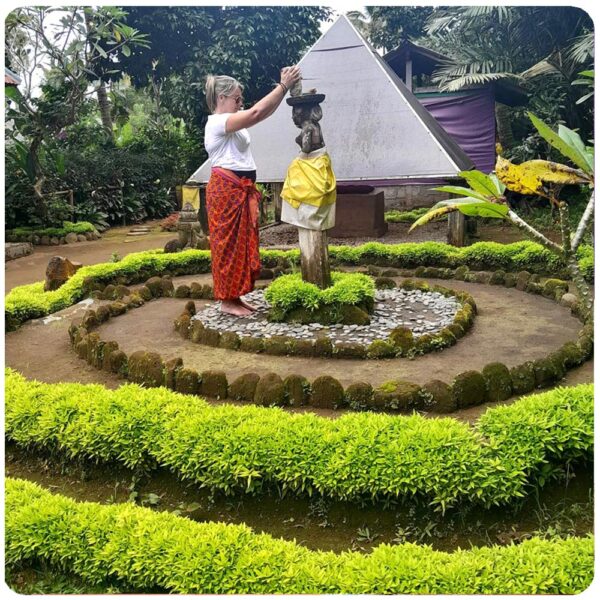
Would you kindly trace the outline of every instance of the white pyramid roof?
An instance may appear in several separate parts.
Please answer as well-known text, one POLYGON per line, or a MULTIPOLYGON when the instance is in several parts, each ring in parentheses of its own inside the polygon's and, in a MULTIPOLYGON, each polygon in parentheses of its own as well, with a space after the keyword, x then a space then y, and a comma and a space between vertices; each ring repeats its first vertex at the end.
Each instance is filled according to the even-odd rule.
MULTIPOLYGON (((341 16, 321 37, 299 62, 303 78, 303 91, 313 88, 327 96, 322 105, 323 117, 320 123, 337 181, 373 181, 455 177, 460 170, 473 168, 472 162, 460 147, 443 129, 369 44, 362 37, 345 16, 341 16)), ((291 118, 292 108, 284 101, 270 117, 250 129, 252 151, 257 167, 257 182, 283 182, 289 163, 300 153, 295 138, 299 133, 291 118)), ((210 164, 208 160, 190 177, 189 182, 207 183, 210 174, 210 164)))

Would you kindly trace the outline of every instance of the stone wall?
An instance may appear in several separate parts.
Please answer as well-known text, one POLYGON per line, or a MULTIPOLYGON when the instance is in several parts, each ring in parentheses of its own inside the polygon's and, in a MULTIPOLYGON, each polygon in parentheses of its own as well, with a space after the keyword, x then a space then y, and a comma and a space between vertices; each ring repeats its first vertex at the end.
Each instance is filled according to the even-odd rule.
POLYGON ((429 207, 442 200, 449 198, 449 194, 431 190, 436 185, 432 184, 427 184, 425 185, 410 185, 394 186, 376 187, 375 190, 384 192, 385 209, 389 210, 393 209, 405 211, 421 207, 429 207))

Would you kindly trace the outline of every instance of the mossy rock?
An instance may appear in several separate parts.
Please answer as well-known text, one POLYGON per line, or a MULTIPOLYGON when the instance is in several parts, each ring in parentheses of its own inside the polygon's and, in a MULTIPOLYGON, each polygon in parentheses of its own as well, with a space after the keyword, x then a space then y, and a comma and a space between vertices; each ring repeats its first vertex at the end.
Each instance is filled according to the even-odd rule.
POLYGON ((481 370, 486 383, 488 401, 495 402, 506 400, 512 396, 512 381, 509 369, 502 363, 497 362, 495 363, 490 363, 481 370))
POLYGON ((395 327, 389 335, 389 340, 396 348, 399 353, 405 356, 411 351, 415 343, 413 332, 409 329, 405 327, 395 327))
POLYGON ((143 285, 137 290, 140 295, 144 301, 150 301, 153 297, 151 290, 145 285, 143 285))
POLYGON ((226 375, 223 371, 217 370, 208 370, 201 373, 201 377, 200 394, 220 399, 223 399, 227 398, 228 390, 228 384, 226 375))
POLYGON ((505 275, 504 282, 504 286, 507 288, 512 288, 516 287, 517 279, 517 275, 513 273, 506 273, 505 275))
POLYGON ((193 300, 190 300, 185 304, 184 311, 191 316, 194 316, 196 313, 196 306, 193 300))
POLYGON ((423 400, 423 407, 432 412, 444 414, 454 412, 457 408, 457 402, 452 392, 451 386, 440 380, 432 380, 422 385, 421 396, 423 400))
POLYGON ((368 274, 371 276, 378 276, 382 274, 382 270, 380 267, 373 265, 367 265, 366 269, 368 274))
POLYGON ((175 289, 174 296, 177 298, 189 298, 190 296, 190 288, 189 286, 185 284, 181 284, 175 289))
POLYGON ((399 270, 395 268, 388 268, 381 270, 380 275, 383 277, 391 278, 396 277, 398 277, 400 274, 399 270))
POLYGON ((369 313, 358 306, 354 305, 342 305, 338 307, 340 318, 338 322, 345 325, 357 325, 362 326, 370 324, 370 317, 369 313))
POLYGON ((359 411, 366 410, 371 406, 374 392, 371 384, 364 382, 355 382, 347 387, 345 391, 345 402, 351 410, 359 411))
POLYGON ((189 313, 183 313, 175 320, 174 325, 176 331, 178 331, 182 338, 185 339, 189 338, 190 334, 190 327, 191 319, 189 313))
POLYGON ((87 336, 87 355, 84 357, 88 364, 92 364, 93 358, 95 357, 96 347, 100 342, 100 337, 98 333, 89 333, 87 336))
POLYGON ((191 319, 190 331, 189 336, 192 342, 197 343, 201 343, 201 338, 205 329, 204 325, 200 319, 191 319))
POLYGON ((136 291, 129 296, 124 298, 123 301, 131 307, 129 308, 136 308, 142 306, 145 302, 141 295, 136 291))
POLYGON ((460 373, 454 380, 452 386, 452 393, 458 409, 481 404, 486 401, 486 383, 482 374, 477 371, 470 370, 460 373))
POLYGON ((93 367, 97 369, 101 369, 103 362, 103 354, 105 342, 99 339, 97 342, 88 346, 88 355, 87 360, 89 364, 93 367))
POLYGON ((127 310, 127 305, 120 301, 112 301, 108 306, 111 317, 115 317, 124 314, 127 310))
POLYGON ((157 298, 162 296, 163 294, 162 279, 157 276, 152 277, 145 282, 145 286, 151 291, 152 297, 157 298))
POLYGON ((96 318, 98 323, 103 323, 110 319, 110 311, 109 307, 105 305, 100 305, 96 310, 96 318))
POLYGON ((420 266, 415 269, 414 273, 416 277, 426 277, 426 267, 424 266, 420 266))
POLYGON ((259 353, 263 352, 264 348, 264 341, 262 338, 258 338, 247 336, 240 338, 240 343, 239 350, 252 353, 259 353))
POLYGON ((165 368, 163 374, 163 378, 164 386, 171 390, 175 390, 176 375, 179 370, 183 368, 183 361, 181 357, 176 357, 165 362, 165 368))
POLYGON ((238 401, 249 402, 253 403, 257 385, 260 379, 259 375, 255 373, 247 373, 238 377, 229 387, 228 394, 231 399, 238 401))
POLYGON ((458 280, 465 280, 465 275, 469 272, 469 268, 465 265, 460 265, 462 266, 457 267, 454 272, 454 278, 458 280))
POLYGON ((118 298, 124 298, 125 296, 129 296, 131 295, 131 291, 127 286, 123 285, 117 285, 115 289, 115 297, 118 298))
POLYGON ((337 342, 333 349, 334 355, 339 358, 345 358, 362 359, 366 358, 366 350, 365 346, 359 343, 351 342, 337 342))
POLYGON ((465 334, 465 329, 458 323, 453 323, 446 327, 454 336, 456 340, 457 340, 465 334))
POLYGON ((207 299, 214 299, 212 286, 209 284, 204 284, 202 287, 202 298, 207 299))
POLYGON ((559 351, 562 355, 564 364, 566 368, 572 368, 581 364, 585 361, 584 355, 580 347, 578 347, 576 343, 572 342, 567 342, 561 347, 559 351))
POLYGON ((441 278, 440 269, 435 267, 425 267, 423 277, 435 279, 436 278, 441 278))
POLYGON ((260 279, 273 279, 274 275, 273 270, 268 268, 264 268, 260 271, 259 278, 260 279))
POLYGON ((160 355, 154 352, 137 351, 130 355, 128 361, 128 376, 130 380, 146 387, 160 387, 163 383, 163 373, 165 366, 160 355))
POLYGON ((557 378, 557 381, 560 381, 566 375, 567 369, 565 358, 563 354, 560 349, 547 356, 547 357, 555 366, 557 378))
POLYGON ((165 297, 173 297, 175 293, 174 286, 172 280, 168 277, 162 277, 161 280, 162 295, 165 297))
POLYGON ((333 345, 331 340, 327 337, 318 337, 315 341, 314 351, 314 355, 318 357, 331 357, 333 353, 333 345))
POLYGON ((396 288, 396 282, 390 277, 381 276, 376 278, 374 282, 377 289, 392 289, 396 288))
MULTIPOLYGON (((68 331, 71 345, 74 345, 78 333, 81 328, 87 333, 87 329, 86 331, 82 326, 82 318, 77 318, 71 321, 68 331)), ((81 334, 77 341, 78 342, 81 338, 81 334)))
POLYGON ((112 284, 108 284, 104 289, 102 292, 102 295, 103 299, 108 300, 112 300, 116 299, 116 286, 112 284))
POLYGON ((309 403, 310 393, 310 383, 304 376, 292 374, 284 378, 283 383, 287 400, 287 403, 293 406, 302 406, 309 403))
POLYGON ((386 382, 374 390, 374 397, 379 394, 378 403, 380 407, 393 410, 409 410, 413 409, 418 410, 423 408, 423 398, 421 394, 421 388, 419 385, 405 381, 398 380, 386 382), (384 400, 382 394, 386 395, 384 400), (383 407, 381 405, 383 399, 383 407))
POLYGON ((219 343, 219 347, 226 349, 235 350, 239 349, 240 343, 240 337, 234 332, 223 332, 220 337, 219 343))
POLYGON ((115 341, 108 341, 104 343, 102 358, 102 363, 101 368, 106 371, 111 372, 111 354, 119 350, 119 344, 115 341))
POLYGON ((82 325, 85 329, 89 331, 93 329, 98 326, 99 322, 95 311, 90 309, 91 310, 86 310, 82 319, 82 325))
POLYGON ((80 341, 75 344, 75 350, 79 358, 87 360, 88 348, 88 338, 86 334, 80 341))
POLYGON ((489 283, 492 285, 504 285, 505 283, 506 273, 503 269, 498 269, 492 273, 489 283))
POLYGON ((296 339, 294 349, 294 354, 300 356, 306 356, 310 357, 315 356, 315 345, 314 340, 308 339, 296 339))
POLYGON ((533 364, 531 360, 510 369, 512 385, 514 395, 522 395, 527 394, 535 389, 536 383, 535 373, 533 364))
POLYGON ((490 284, 492 280, 493 274, 485 271, 478 271, 470 274, 472 277, 472 279, 466 278, 465 280, 469 281, 473 281, 477 283, 484 284, 490 284))
POLYGON ((395 346, 388 341, 384 340, 375 340, 367 347, 367 357, 373 359, 378 359, 391 358, 395 356, 397 351, 395 346))
POLYGON ((326 374, 315 379, 311 386, 311 393, 310 404, 315 407, 335 409, 343 405, 344 401, 344 389, 340 382, 336 379, 326 374))
POLYGON ((560 292, 560 297, 569 291, 568 282, 558 279, 550 278, 545 281, 543 285, 542 291, 542 295, 548 298, 555 299, 557 292, 560 292))
POLYGON ((126 377, 128 373, 128 358, 124 351, 120 350, 116 350, 110 354, 110 371, 114 373, 119 374, 126 377))
POLYGON ((199 282, 192 282, 190 286, 190 297, 194 299, 202 299, 203 297, 203 285, 198 283, 199 282))
POLYGON ((521 291, 525 291, 530 281, 531 277, 531 273, 527 271, 521 271, 517 273, 516 279, 516 283, 515 287, 521 291))
POLYGON ((282 406, 286 404, 286 397, 284 384, 280 376, 275 373, 268 373, 260 378, 256 387, 254 398, 254 403, 264 406, 282 406))
POLYGON ((543 286, 539 283, 534 282, 530 280, 525 289, 525 292, 528 293, 539 295, 541 295, 543 291, 543 286))
POLYGON ((277 355, 282 356, 290 354, 292 345, 293 339, 286 336, 280 336, 276 335, 269 338, 264 338, 264 353, 271 355, 277 355))
POLYGON ((199 337, 199 343, 209 346, 214 347, 219 347, 220 343, 221 333, 217 330, 212 329, 205 327, 201 330, 199 337))
POLYGON ((533 365, 535 376, 536 387, 539 388, 548 387, 553 385, 562 378, 564 374, 557 361, 550 357, 547 357, 533 361, 533 365))
POLYGON ((184 394, 197 394, 200 387, 199 375, 196 371, 186 368, 181 368, 175 372, 175 391, 184 394))

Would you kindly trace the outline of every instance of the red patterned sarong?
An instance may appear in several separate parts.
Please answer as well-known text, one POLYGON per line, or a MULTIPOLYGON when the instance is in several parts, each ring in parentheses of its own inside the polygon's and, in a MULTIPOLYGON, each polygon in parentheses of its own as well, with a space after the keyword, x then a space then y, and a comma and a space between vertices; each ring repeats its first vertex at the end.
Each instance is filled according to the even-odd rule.
POLYGON ((212 271, 215 299, 224 300, 235 299, 253 290, 261 268, 259 254, 258 223, 258 204, 261 194, 249 178, 241 178, 230 172, 216 167, 211 170, 211 176, 206 189, 206 203, 208 216, 212 271))

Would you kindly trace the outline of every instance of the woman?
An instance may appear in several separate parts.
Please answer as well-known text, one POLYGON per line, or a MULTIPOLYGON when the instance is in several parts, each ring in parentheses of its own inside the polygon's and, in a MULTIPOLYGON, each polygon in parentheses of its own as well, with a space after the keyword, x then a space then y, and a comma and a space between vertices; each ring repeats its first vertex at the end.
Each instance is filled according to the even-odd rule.
POLYGON ((290 87, 300 80, 300 69, 295 66, 282 69, 280 83, 268 94, 248 110, 241 110, 243 102, 243 86, 232 77, 209 75, 206 80, 205 93, 210 114, 205 129, 205 145, 212 167, 211 175, 207 186, 206 197, 209 226, 212 269, 215 299, 221 300, 221 311, 238 316, 246 316, 256 309, 239 298, 251 291, 260 272, 258 233, 258 204, 261 194, 255 187, 256 175, 256 166, 250 150, 250 138, 247 129, 269 117, 280 104, 290 87))

